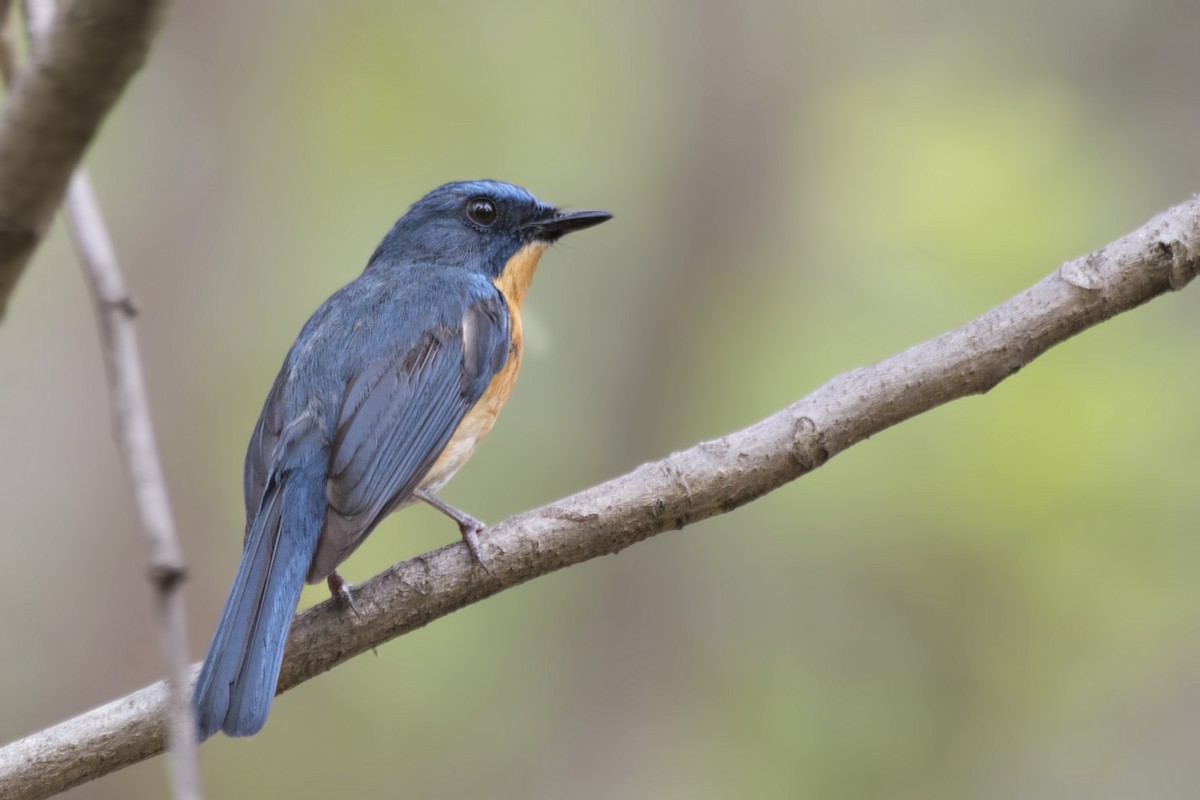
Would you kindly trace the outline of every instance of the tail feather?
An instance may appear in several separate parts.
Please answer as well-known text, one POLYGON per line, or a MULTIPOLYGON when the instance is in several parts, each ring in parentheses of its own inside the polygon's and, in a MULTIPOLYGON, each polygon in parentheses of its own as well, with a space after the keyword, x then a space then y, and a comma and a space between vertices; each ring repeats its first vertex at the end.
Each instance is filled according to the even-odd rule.
POLYGON ((232 736, 246 736, 257 732, 265 722, 274 697, 286 639, 316 544, 323 514, 314 502, 323 499, 323 493, 315 492, 295 474, 269 487, 259 512, 252 524, 243 556, 211 645, 194 688, 193 701, 197 716, 199 738, 203 741, 220 729, 232 736))

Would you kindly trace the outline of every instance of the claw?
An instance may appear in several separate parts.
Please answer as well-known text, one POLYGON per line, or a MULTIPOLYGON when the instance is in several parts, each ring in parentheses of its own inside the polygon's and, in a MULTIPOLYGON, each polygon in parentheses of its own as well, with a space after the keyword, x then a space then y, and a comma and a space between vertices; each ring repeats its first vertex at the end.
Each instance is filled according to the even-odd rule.
POLYGON ((482 553, 478 535, 485 527, 482 523, 472 519, 470 523, 462 522, 459 525, 461 535, 468 547, 475 560, 483 567, 487 569, 482 553))
POLYGON ((354 604, 349 584, 334 570, 327 578, 327 585, 334 600, 341 606, 350 610, 361 620, 362 616, 354 604))
POLYGON ((494 573, 490 570, 484 560, 478 534, 486 528, 485 524, 472 516, 453 507, 438 498, 430 492, 423 490, 417 490, 412 495, 449 517, 457 523, 462 537, 475 561, 490 575, 495 577, 494 573))

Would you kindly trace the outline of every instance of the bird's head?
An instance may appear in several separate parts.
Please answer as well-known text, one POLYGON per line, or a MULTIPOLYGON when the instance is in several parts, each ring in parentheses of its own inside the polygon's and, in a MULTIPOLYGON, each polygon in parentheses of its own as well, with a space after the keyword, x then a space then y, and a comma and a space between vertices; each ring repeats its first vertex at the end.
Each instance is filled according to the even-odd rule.
POLYGON ((499 181, 481 180, 477 181, 447 183, 433 190, 411 207, 386 236, 368 265, 396 260, 465 268, 480 272, 490 279, 498 278, 513 255, 530 244, 551 244, 567 233, 596 225, 612 218, 610 213, 597 210, 562 211, 539 200, 523 188, 499 181))

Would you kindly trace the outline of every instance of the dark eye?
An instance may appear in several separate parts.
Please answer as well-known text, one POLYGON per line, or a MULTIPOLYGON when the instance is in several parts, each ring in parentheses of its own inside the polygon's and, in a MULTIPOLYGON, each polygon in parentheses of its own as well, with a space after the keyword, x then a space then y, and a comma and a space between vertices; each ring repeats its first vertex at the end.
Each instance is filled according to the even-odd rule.
POLYGON ((477 224, 484 226, 490 226, 496 220, 497 212, 495 204, 489 199, 480 197, 469 200, 466 206, 466 213, 469 219, 477 224))

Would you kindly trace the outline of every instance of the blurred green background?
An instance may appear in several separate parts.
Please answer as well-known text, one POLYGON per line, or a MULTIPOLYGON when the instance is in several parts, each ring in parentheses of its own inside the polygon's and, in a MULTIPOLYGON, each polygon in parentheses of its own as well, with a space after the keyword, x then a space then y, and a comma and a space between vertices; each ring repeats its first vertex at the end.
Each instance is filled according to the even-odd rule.
MULTIPOLYGON (((545 258, 527 308, 527 359, 515 396, 489 440, 444 497, 491 522, 579 490, 651 459, 752 423, 849 368, 873 362, 958 325, 1198 190, 1200 5, 1185 0, 1037 2, 684 3, 177 2, 151 57, 88 157, 129 280, 143 310, 139 328, 158 435, 192 575, 187 594, 193 659, 203 655, 240 552, 241 463, 250 429, 286 349, 313 308, 357 273, 390 223, 428 189, 446 180, 487 176, 518 182, 552 203, 612 209, 614 222, 565 241, 545 258)), ((1195 367, 1197 288, 1130 313, 1054 350, 986 396, 954 403, 878 436, 748 508, 522 586, 385 646, 283 696, 257 738, 212 740, 201 753, 209 797, 776 798, 1190 798, 1200 794, 1200 492, 1200 378, 1195 367)), ((141 543, 126 477, 113 447, 93 314, 61 229, 29 268, 0 331, 0 451, 6 527, 0 737, 7 742, 147 684, 162 672, 141 543)), ((395 515, 344 568, 352 582, 457 536, 453 526, 424 508, 395 515)), ((124 770, 69 794, 79 799, 165 796, 162 759, 124 770)))

